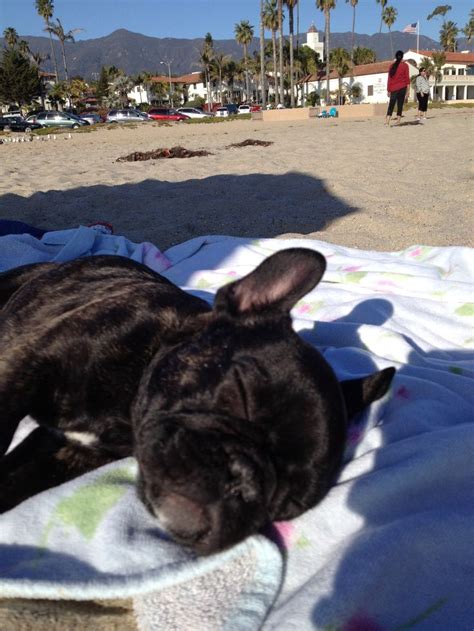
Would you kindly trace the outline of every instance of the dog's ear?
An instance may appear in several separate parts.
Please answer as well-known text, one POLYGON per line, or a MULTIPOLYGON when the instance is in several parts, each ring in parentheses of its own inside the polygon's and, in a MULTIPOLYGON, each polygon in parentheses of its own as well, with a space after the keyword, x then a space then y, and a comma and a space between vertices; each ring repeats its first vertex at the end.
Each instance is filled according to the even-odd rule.
POLYGON ((363 378, 344 381, 340 383, 346 407, 348 419, 352 419, 355 415, 367 407, 374 401, 380 399, 388 390, 395 373, 395 368, 390 367, 363 378))
POLYGON ((220 289, 217 293, 214 307, 217 312, 225 312, 233 316, 244 315, 262 312, 270 308, 274 311, 289 312, 296 302, 315 287, 321 279, 326 267, 325 258, 319 253, 312 250, 301 248, 293 248, 278 252, 267 258, 252 272, 243 278, 220 289))

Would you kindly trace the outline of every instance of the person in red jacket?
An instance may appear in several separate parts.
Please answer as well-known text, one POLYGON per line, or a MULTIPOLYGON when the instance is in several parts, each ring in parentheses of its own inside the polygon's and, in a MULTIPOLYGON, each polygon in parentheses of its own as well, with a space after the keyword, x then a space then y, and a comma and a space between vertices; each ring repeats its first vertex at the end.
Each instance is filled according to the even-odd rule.
POLYGON ((409 69, 407 63, 403 61, 403 51, 398 50, 395 56, 396 59, 389 69, 387 87, 388 95, 390 98, 385 125, 389 125, 396 102, 397 104, 397 124, 400 123, 404 102, 410 81, 409 69))

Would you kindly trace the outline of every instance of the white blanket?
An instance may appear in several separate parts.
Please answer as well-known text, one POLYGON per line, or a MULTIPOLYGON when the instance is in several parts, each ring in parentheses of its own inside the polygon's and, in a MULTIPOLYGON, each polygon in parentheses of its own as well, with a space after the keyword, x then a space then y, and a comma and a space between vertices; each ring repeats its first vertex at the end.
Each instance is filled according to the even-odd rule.
POLYGON ((166 629, 237 630, 271 629, 368 631, 400 629, 470 630, 474 616, 471 582, 474 574, 473 529, 474 506, 473 355, 474 339, 473 252, 465 248, 431 248, 418 245, 398 253, 367 252, 306 240, 247 240, 224 237, 204 237, 172 248, 165 253, 172 265, 164 274, 177 284, 211 301, 218 287, 247 273, 275 250, 298 246, 320 250, 328 259, 328 268, 321 285, 299 302, 293 311, 295 329, 307 340, 320 348, 341 379, 368 374, 377 368, 395 365, 398 371, 390 393, 366 412, 352 428, 345 465, 335 486, 321 504, 292 522, 276 524, 267 534, 252 537, 229 552, 199 560, 166 539, 133 494, 134 461, 128 458, 33 498, 0 518, 0 595, 45 598, 89 598, 134 596, 139 628, 149 631, 166 629))

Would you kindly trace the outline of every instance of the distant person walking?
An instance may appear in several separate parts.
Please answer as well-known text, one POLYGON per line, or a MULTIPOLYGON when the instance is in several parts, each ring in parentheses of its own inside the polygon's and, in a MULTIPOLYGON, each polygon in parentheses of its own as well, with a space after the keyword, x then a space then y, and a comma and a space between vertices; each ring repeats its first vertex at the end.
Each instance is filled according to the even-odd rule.
POLYGON ((415 86, 416 86, 416 92, 418 103, 418 112, 416 120, 423 124, 426 119, 426 114, 428 106, 428 102, 430 91, 430 87, 427 72, 424 68, 420 70, 418 77, 417 75, 415 86))
POLYGON ((396 59, 389 69, 387 87, 389 102, 385 124, 389 127, 395 104, 397 104, 397 119, 396 124, 400 124, 405 99, 410 80, 408 64, 403 61, 403 51, 399 50, 395 56, 396 59))

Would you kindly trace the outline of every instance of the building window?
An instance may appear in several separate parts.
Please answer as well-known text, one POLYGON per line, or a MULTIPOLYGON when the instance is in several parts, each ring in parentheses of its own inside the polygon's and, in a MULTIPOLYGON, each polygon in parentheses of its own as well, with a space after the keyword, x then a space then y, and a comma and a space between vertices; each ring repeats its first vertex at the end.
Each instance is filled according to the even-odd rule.
POLYGON ((463 68, 459 68, 458 71, 458 75, 464 75, 465 73, 465 69, 463 68))
POLYGON ((373 96, 374 92, 374 87, 373 85, 369 85, 367 89, 367 96, 373 96))
POLYGON ((196 90, 197 89, 197 85, 195 82, 193 85, 193 89, 196 90))

